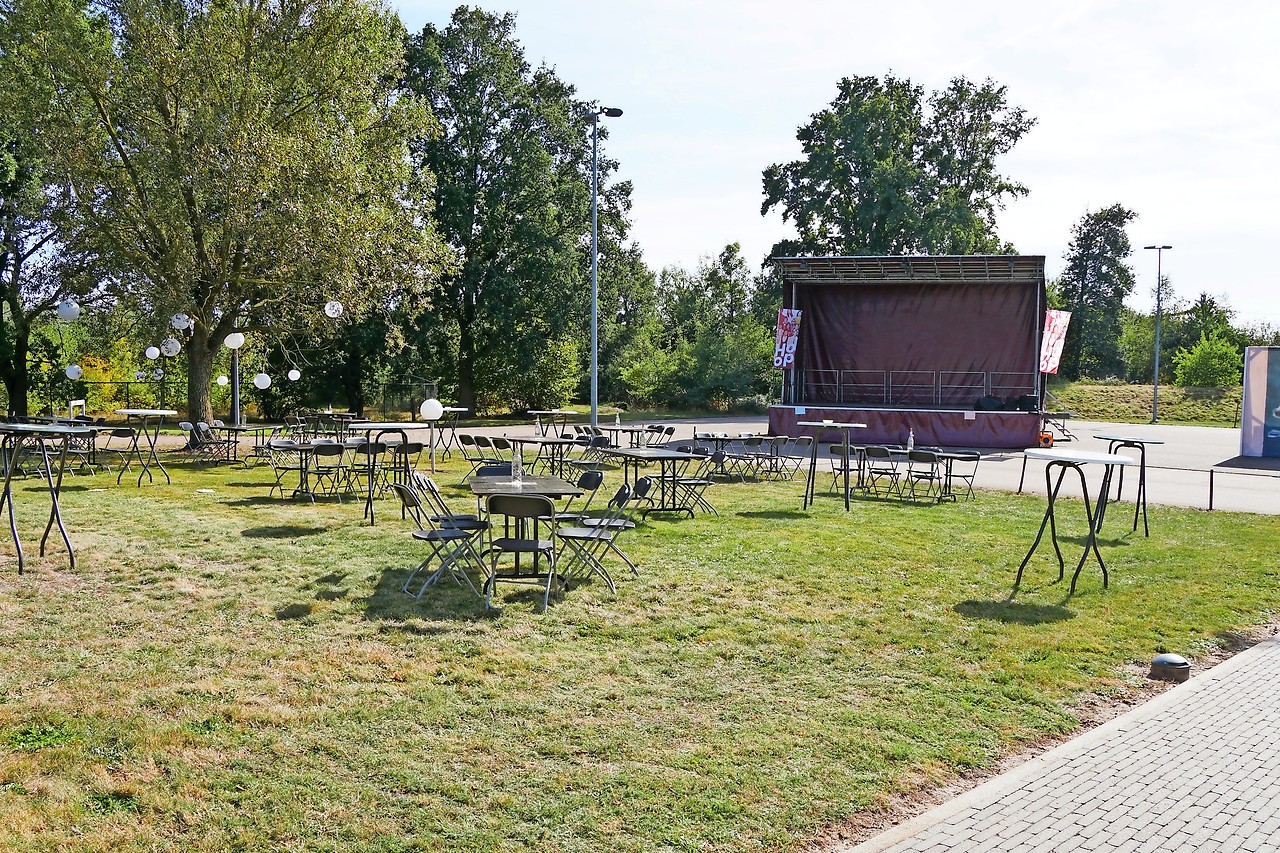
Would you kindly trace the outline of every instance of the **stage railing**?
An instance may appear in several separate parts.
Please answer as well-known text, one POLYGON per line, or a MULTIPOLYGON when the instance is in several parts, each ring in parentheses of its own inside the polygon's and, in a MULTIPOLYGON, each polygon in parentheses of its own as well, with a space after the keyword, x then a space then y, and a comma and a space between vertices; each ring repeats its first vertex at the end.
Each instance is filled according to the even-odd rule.
POLYGON ((1035 394, 1035 374, 1011 372, 900 370, 814 370, 795 370, 795 384, 784 383, 783 403, 790 405, 822 405, 919 408, 933 406, 945 408, 976 408, 978 398, 993 396, 1003 399, 1035 394))

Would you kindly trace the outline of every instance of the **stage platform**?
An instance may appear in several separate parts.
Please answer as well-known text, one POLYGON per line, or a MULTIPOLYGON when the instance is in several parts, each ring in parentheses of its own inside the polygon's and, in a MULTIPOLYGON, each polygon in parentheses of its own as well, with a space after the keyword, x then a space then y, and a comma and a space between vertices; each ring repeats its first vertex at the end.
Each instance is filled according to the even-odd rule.
POLYGON ((846 423, 866 423, 868 428, 852 433, 852 441, 859 444, 882 444, 905 445, 910 431, 914 430, 916 446, 1022 449, 1038 446, 1042 423, 1041 414, 1016 411, 984 411, 945 409, 905 409, 775 405, 769 411, 770 434, 814 435, 821 441, 840 441, 840 432, 797 426, 797 421, 818 421, 829 420, 846 423))

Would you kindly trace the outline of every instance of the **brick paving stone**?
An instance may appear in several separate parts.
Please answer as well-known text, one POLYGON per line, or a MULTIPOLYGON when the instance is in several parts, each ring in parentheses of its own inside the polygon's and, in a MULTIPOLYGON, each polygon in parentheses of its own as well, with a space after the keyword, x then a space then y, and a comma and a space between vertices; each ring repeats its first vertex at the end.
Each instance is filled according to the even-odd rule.
POLYGON ((1252 853, 1277 849, 1280 836, 1280 656, 1280 638, 1270 639, 1134 710, 1004 774, 907 824, 843 851, 913 853, 937 849, 955 853, 968 849, 1005 853, 1026 848, 1039 851, 1099 850, 1108 853, 1193 853, 1243 850, 1252 853), (934 831, 945 826, 949 844, 940 848, 934 831))

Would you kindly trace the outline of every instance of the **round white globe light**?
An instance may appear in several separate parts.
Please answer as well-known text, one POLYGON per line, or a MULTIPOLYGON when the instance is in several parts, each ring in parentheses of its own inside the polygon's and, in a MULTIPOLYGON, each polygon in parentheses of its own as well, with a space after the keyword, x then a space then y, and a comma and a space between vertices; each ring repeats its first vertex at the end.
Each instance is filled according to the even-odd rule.
POLYGON ((432 421, 438 420, 443 414, 443 405, 436 399, 432 398, 426 400, 421 404, 420 413, 425 420, 432 421))
POLYGON ((163 355, 170 357, 176 356, 181 351, 181 345, 179 341, 171 337, 165 339, 161 342, 160 349, 163 355))
POLYGON ((155 346, 149 346, 145 351, 145 357, 150 360, 154 360, 158 358, 161 352, 159 348, 155 346))
POLYGON ((324 309, 325 314, 330 318, 335 319, 339 318, 344 313, 344 306, 340 301, 332 300, 325 304, 324 309))
POLYGON ((271 383, 271 378, 265 373, 259 373, 254 376, 253 382, 256 388, 260 390, 264 390, 270 387, 271 383))
POLYGON ((140 382, 146 380, 147 376, 146 372, 141 370, 137 370, 134 375, 135 380, 140 382))
POLYGON ((156 380, 163 379, 164 375, 163 369, 157 368, 152 371, 152 378, 156 380))
POLYGON ((66 321, 72 321, 78 318, 81 312, 79 304, 74 300, 69 299, 61 302, 56 306, 56 312, 59 319, 66 321))
POLYGON ((79 380, 82 375, 82 368, 76 364, 71 364, 65 368, 65 375, 72 380, 79 380))
POLYGON ((225 386, 229 384, 229 378, 225 375, 219 375, 216 380, 216 383, 220 386, 225 386))
POLYGON ((181 331, 187 329, 191 321, 188 315, 184 313, 177 313, 171 319, 171 326, 176 330, 181 331))
POLYGON ((227 335, 224 340, 224 344, 229 348, 234 350, 240 348, 245 343, 245 337, 242 333, 234 332, 227 335))
POLYGON ((298 381, 301 376, 301 372, 297 368, 289 369, 287 376, 292 381, 298 381))

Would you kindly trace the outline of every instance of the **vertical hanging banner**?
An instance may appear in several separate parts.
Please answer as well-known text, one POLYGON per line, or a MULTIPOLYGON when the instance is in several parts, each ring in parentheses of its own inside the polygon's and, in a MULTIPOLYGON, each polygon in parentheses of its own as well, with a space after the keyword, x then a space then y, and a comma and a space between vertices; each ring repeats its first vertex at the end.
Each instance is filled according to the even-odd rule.
POLYGON ((795 353, 798 343, 799 328, 802 311, 798 309, 779 309, 774 359, 773 364, 775 368, 784 369, 794 369, 795 353))
POLYGON ((1065 338, 1071 315, 1070 311, 1048 310, 1046 316, 1039 367, 1040 373, 1053 374, 1057 373, 1065 342, 1065 338))

